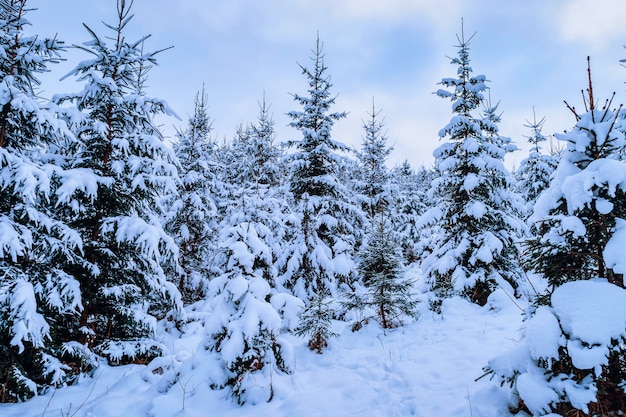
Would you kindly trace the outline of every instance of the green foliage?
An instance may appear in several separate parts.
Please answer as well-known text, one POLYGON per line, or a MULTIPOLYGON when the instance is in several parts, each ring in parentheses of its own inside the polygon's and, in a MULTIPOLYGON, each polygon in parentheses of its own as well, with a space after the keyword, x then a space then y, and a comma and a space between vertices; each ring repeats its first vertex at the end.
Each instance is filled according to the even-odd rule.
POLYGON ((394 242, 389 229, 384 221, 380 221, 366 248, 362 251, 359 272, 366 290, 362 296, 352 295, 347 307, 362 309, 368 307, 373 310, 383 329, 393 328, 401 325, 403 316, 418 318, 415 309, 418 303, 412 297, 413 282, 401 278, 402 271, 398 245, 394 242))
POLYGON ((437 241, 432 243, 432 251, 424 260, 423 265, 435 297, 434 305, 440 304, 442 298, 461 295, 480 305, 484 305, 492 292, 500 285, 514 292, 521 279, 521 271, 517 261, 518 251, 515 242, 525 233, 525 226, 518 216, 521 211, 521 199, 512 190, 513 178, 504 165, 504 156, 515 148, 510 139, 500 135, 498 129, 500 118, 496 108, 484 96, 486 79, 484 75, 473 76, 469 58, 469 40, 462 34, 458 39, 458 56, 450 61, 457 67, 457 78, 444 78, 441 83, 446 89, 437 90, 438 96, 452 101, 453 118, 439 133, 440 137, 449 139, 434 151, 436 176, 432 183, 432 196, 431 207, 422 217, 421 224, 436 231, 437 241), (485 107, 482 115, 476 114, 481 104, 485 107))
POLYGON ((332 324, 332 320, 335 314, 335 310, 332 306, 333 301, 325 297, 321 291, 317 296, 299 315, 300 323, 299 327, 296 329, 295 334, 302 337, 309 337, 308 347, 320 355, 328 345, 329 339, 339 335, 331 330, 332 324))
POLYGON ((68 264, 79 261, 82 242, 55 209, 63 203, 57 200, 57 192, 65 174, 66 157, 60 154, 60 149, 76 142, 65 124, 58 119, 64 114, 51 103, 45 103, 37 97, 36 89, 40 83, 38 77, 48 70, 48 65, 58 62, 63 51, 63 43, 58 40, 26 35, 23 29, 31 23, 25 18, 29 11, 24 0, 0 0, 0 138, 0 402, 22 400, 38 393, 45 385, 67 383, 74 373, 60 362, 63 357, 62 344, 71 337, 71 326, 76 323, 81 306, 81 296, 74 278, 68 274, 68 264))
MULTIPOLYGON (((517 392, 520 397, 519 410, 530 411, 535 415, 554 413, 561 415, 612 415, 623 410, 626 399, 624 388, 626 369, 624 358, 625 337, 616 319, 604 317, 614 312, 596 313, 613 294, 623 295, 623 289, 617 289, 612 284, 623 287, 623 277, 611 269, 621 255, 605 251, 620 230, 620 224, 626 216, 626 195, 623 183, 626 167, 622 158, 626 141, 619 113, 611 110, 609 100, 602 109, 596 108, 589 66, 589 85, 585 99, 585 113, 579 114, 568 104, 576 119, 576 124, 569 132, 554 135, 567 144, 547 190, 538 197, 533 215, 529 219, 535 226, 538 235, 525 242, 526 266, 542 274, 550 285, 549 294, 541 294, 535 299, 534 312, 525 329, 535 335, 520 345, 530 352, 514 369, 490 366, 485 369, 513 386, 519 385, 522 377, 527 378, 529 374, 544 379, 540 382, 555 394, 552 399, 547 398, 539 413, 523 401, 523 392, 517 392), (578 320, 593 320, 594 315, 602 317, 603 325, 610 326, 611 320, 618 325, 608 340, 585 339, 575 333, 582 326, 569 316, 563 322, 558 314, 564 307, 582 309, 578 320), (558 334, 558 352, 552 352, 548 358, 537 357, 538 350, 532 344, 543 343, 536 335, 547 330, 558 334), (591 299, 582 289, 604 288, 591 299), (600 348, 604 353, 586 356, 581 362, 581 353, 600 348), (597 278, 606 278, 609 283, 602 282, 597 278), (582 300, 574 300, 578 294, 582 300), (534 321, 540 323, 536 329, 534 321)), ((622 243, 618 238, 620 253, 622 243)))
POLYGON ((626 189, 614 180, 620 172, 625 172, 621 159, 626 143, 624 135, 616 125, 619 115, 609 109, 610 102, 600 109, 594 107, 593 89, 590 82, 588 102, 591 108, 583 114, 574 113, 577 123, 570 132, 556 135, 566 146, 549 188, 537 201, 535 212, 528 221, 533 222, 538 234, 525 242, 525 252, 526 266, 544 275, 553 289, 566 282, 600 277, 604 277, 621 286, 621 277, 608 268, 604 256, 604 250, 615 231, 618 219, 626 218, 626 189))
POLYGON ((330 320, 334 315, 327 297, 336 297, 341 286, 352 287, 356 280, 353 256, 358 245, 364 217, 359 207, 354 203, 350 191, 345 185, 341 167, 352 164, 343 153, 350 151, 347 146, 331 137, 331 131, 335 121, 345 117, 346 113, 331 113, 330 109, 335 100, 330 91, 330 78, 326 74, 322 45, 318 37, 312 58, 313 70, 301 66, 309 85, 308 96, 294 95, 294 99, 302 106, 302 110, 288 112, 292 120, 290 126, 300 131, 302 139, 288 143, 297 150, 287 158, 291 166, 290 189, 294 198, 296 217, 293 233, 282 261, 283 272, 280 282, 296 296, 302 299, 307 307, 302 317, 301 334, 311 335, 310 348, 321 353, 330 335, 330 320))
POLYGON ((194 103, 194 114, 189 118, 186 130, 177 132, 178 142, 173 146, 178 163, 179 182, 177 190, 172 190, 164 199, 164 228, 175 240, 179 248, 178 263, 169 263, 166 272, 168 279, 176 285, 185 303, 195 302, 205 297, 210 276, 213 272, 208 262, 214 258, 217 247, 216 237, 220 218, 216 201, 219 191, 217 176, 218 167, 216 146, 211 137, 212 123, 208 115, 207 97, 204 89, 196 95, 194 103))
POLYGON ((177 177, 172 151, 166 145, 153 119, 157 114, 170 114, 170 110, 164 101, 146 96, 144 90, 145 74, 156 61, 157 52, 144 52, 144 38, 130 43, 124 34, 132 17, 130 10, 132 3, 119 0, 116 24, 105 24, 112 36, 101 36, 85 25, 92 40, 79 47, 93 58, 82 62, 70 73, 84 83, 84 89, 78 93, 56 96, 57 103, 74 104, 83 116, 69 119, 80 144, 72 158, 70 166, 89 187, 70 181, 66 181, 63 197, 65 204, 61 213, 83 241, 82 261, 69 265, 71 275, 79 282, 83 308, 74 333, 75 340, 107 356, 113 362, 132 361, 133 351, 139 360, 153 355, 150 340, 156 328, 156 315, 168 310, 181 308, 180 295, 175 287, 165 279, 163 266, 170 262, 176 263, 177 245, 164 231, 159 222, 161 195, 174 191, 177 177), (118 355, 116 346, 126 344, 128 360, 118 355))
POLYGON ((391 200, 389 189, 389 173, 385 163, 393 148, 387 145, 387 138, 383 130, 384 124, 381 119, 380 112, 376 110, 373 102, 369 120, 363 122, 364 135, 361 150, 357 155, 359 164, 356 173, 355 186, 363 211, 366 215, 370 227, 372 227, 376 215, 388 211, 391 200))
POLYGON ((312 59, 313 63, 313 70, 300 66, 309 83, 309 96, 294 95, 294 99, 303 107, 303 111, 292 111, 288 113, 289 117, 294 120, 289 125, 302 132, 302 140, 290 142, 290 146, 296 147, 298 151, 294 156, 291 184, 291 191, 296 199, 301 199, 304 194, 313 197, 321 196, 335 198, 340 196, 340 186, 337 182, 337 163, 340 159, 336 152, 347 151, 348 147, 342 143, 332 139, 331 134, 332 127, 336 121, 346 117, 346 112, 330 113, 330 108, 335 102, 335 98, 331 96, 331 89, 330 77, 326 75, 327 68, 324 63, 324 55, 322 49, 322 44, 318 38, 312 59))

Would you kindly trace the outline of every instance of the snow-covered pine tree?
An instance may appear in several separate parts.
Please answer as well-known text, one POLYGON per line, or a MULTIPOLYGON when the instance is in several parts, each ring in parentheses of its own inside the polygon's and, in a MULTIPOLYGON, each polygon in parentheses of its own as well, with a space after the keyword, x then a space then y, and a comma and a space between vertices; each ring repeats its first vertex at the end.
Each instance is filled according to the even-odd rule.
POLYGON ((461 294, 477 304, 484 305, 489 295, 499 286, 511 290, 516 287, 520 276, 520 271, 513 257, 516 253, 515 242, 524 226, 510 206, 512 177, 504 166, 503 159, 507 149, 489 116, 482 118, 474 114, 484 101, 486 79, 484 75, 473 76, 469 55, 469 45, 472 38, 466 39, 463 34, 458 37, 458 56, 450 61, 457 67, 457 78, 444 78, 440 84, 454 91, 437 90, 438 96, 452 101, 453 118, 438 134, 442 138, 448 137, 448 141, 435 150, 437 177, 433 182, 433 208, 426 212, 422 220, 423 224, 433 224, 440 229, 440 236, 431 253, 425 260, 423 265, 435 295, 434 307, 444 298, 456 294, 461 294))
POLYGON ((355 185, 357 196, 368 221, 368 227, 373 226, 374 218, 381 213, 388 211, 390 202, 389 179, 389 171, 386 165, 386 161, 393 148, 387 145, 387 138, 384 130, 384 120, 380 120, 380 111, 376 110, 374 100, 372 100, 372 112, 368 113, 370 117, 367 121, 363 121, 364 134, 360 152, 356 154, 359 162, 355 185))
POLYGON ((271 248, 264 243, 268 229, 263 227, 259 234, 255 228, 261 225, 248 222, 242 222, 223 230, 221 244, 226 253, 228 259, 224 274, 210 281, 211 313, 205 325, 209 337, 206 343, 208 349, 217 353, 218 362, 225 372, 211 383, 217 388, 229 386, 240 404, 248 402, 256 403, 272 400, 273 390, 271 383, 271 374, 277 370, 288 373, 292 372, 292 364, 288 360, 291 349, 287 342, 279 338, 282 325, 280 316, 268 300, 271 289, 266 275, 273 262, 274 255, 271 248))
MULTIPOLYGON (((375 230, 368 240, 367 246, 361 251, 359 268, 365 290, 348 294, 347 307, 362 310, 369 310, 377 317, 383 329, 393 328, 402 324, 404 317, 417 317, 416 307, 417 303, 412 294, 413 282, 402 278, 402 259, 399 247, 395 241, 385 216, 379 215, 376 219, 375 230)), ((371 315, 367 313, 361 318, 361 322, 368 319, 371 315)), ((352 329, 359 328, 361 323, 357 321, 352 329)))
MULTIPOLYGON (((300 229, 296 231, 289 245, 285 259, 285 269, 281 283, 292 290, 307 305, 304 318, 315 304, 317 308, 314 315, 322 324, 329 316, 327 298, 336 296, 341 284, 350 286, 355 278, 355 267, 353 256, 362 219, 362 212, 350 199, 347 188, 339 180, 340 167, 345 164, 345 156, 340 153, 348 151, 348 146, 331 138, 331 131, 335 121, 345 117, 346 113, 329 113, 335 100, 330 91, 331 84, 324 61, 321 43, 318 36, 312 58, 313 70, 300 66, 309 83, 308 96, 294 95, 294 99, 302 106, 302 110, 288 112, 292 120, 290 126, 301 132, 303 138, 289 143, 297 151, 288 157, 292 168, 290 188, 296 203, 295 210, 301 218, 300 229)), ((311 349, 321 352, 326 344, 326 336, 319 332, 324 326, 307 326, 302 330, 311 336, 310 345, 311 349)), ((312 322, 305 320, 303 324, 312 322)))
MULTIPOLYGON (((519 150, 509 137, 501 136, 499 132, 499 125, 501 122, 501 115, 498 111, 499 103, 493 104, 491 101, 490 93, 488 96, 483 102, 483 107, 481 125, 485 138, 487 144, 492 144, 498 148, 499 152, 494 151, 495 154, 499 154, 503 151, 505 154, 519 150)), ((503 182, 499 185, 510 187, 512 179, 508 171, 506 178, 509 182, 503 182)), ((502 177, 497 179, 503 181, 502 177)))
MULTIPOLYGON (((412 314, 411 308, 415 305, 410 300, 410 283, 400 281, 401 266, 402 264, 398 249, 395 245, 395 236, 388 223, 389 214, 391 210, 393 192, 391 191, 389 173, 385 163, 392 150, 387 144, 387 137, 383 131, 384 125, 372 100, 372 111, 368 120, 363 122, 364 134, 361 150, 357 153, 358 164, 354 173, 354 188, 362 209, 366 217, 366 229, 359 256, 360 262, 359 271, 363 288, 357 288, 346 294, 348 301, 341 304, 348 309, 373 311, 373 315, 378 317, 383 328, 391 328, 401 324, 401 314, 412 314)), ((363 321, 372 316, 366 313, 352 328, 358 328, 363 321)))
POLYGON ((486 139, 485 144, 487 156, 485 160, 488 165, 482 169, 489 178, 493 189, 490 196, 493 207, 500 211, 501 219, 495 220, 495 224, 488 224, 486 229, 501 228, 500 235, 508 244, 501 251, 499 268, 505 274, 510 274, 509 279, 514 287, 519 283, 521 269, 519 263, 519 251, 518 246, 520 239, 527 236, 528 230, 522 219, 524 212, 524 200, 517 191, 517 183, 513 174, 503 166, 504 157, 509 153, 519 150, 510 137, 500 135, 499 128, 501 121, 501 115, 498 111, 499 103, 492 105, 490 93, 484 103, 481 125, 486 139), (498 222, 504 222, 504 227, 498 222))
POLYGON ((63 42, 53 39, 25 35, 24 28, 30 24, 26 18, 28 10, 25 0, 0 0, 0 120, 0 402, 23 400, 37 394, 44 385, 60 386, 69 381, 73 375, 72 369, 62 362, 69 357, 63 346, 71 337, 69 330, 80 314, 82 299, 78 283, 67 271, 67 264, 79 262, 82 241, 78 235, 55 214, 56 194, 60 182, 77 178, 63 170, 64 158, 56 152, 65 144, 73 143, 74 139, 64 122, 59 119, 60 111, 51 103, 43 103, 37 98, 35 90, 39 84, 38 76, 47 70, 48 65, 59 61, 63 42))
POLYGON ((539 236, 529 242, 527 258, 533 268, 544 274, 550 284, 549 294, 540 298, 525 328, 524 337, 515 349, 491 360, 485 370, 504 383, 510 384, 517 409, 537 416, 552 415, 618 415, 624 411, 626 370, 624 362, 626 337, 623 306, 626 299, 622 274, 626 272, 623 250, 626 240, 626 163, 622 158, 626 143, 622 112, 610 110, 611 99, 601 108, 597 107, 589 70, 589 86, 585 100, 585 112, 581 114, 568 105, 576 119, 576 125, 567 133, 554 135, 567 144, 549 187, 538 198, 531 221, 538 223, 539 236))
POLYGON ((78 232, 83 240, 84 259, 90 266, 74 265, 72 273, 79 282, 83 303, 77 338, 79 343, 106 357, 113 363, 142 360, 158 354, 163 348, 153 339, 156 323, 153 308, 164 303, 171 307, 180 307, 180 295, 175 286, 166 280, 163 270, 165 260, 175 261, 178 250, 175 241, 163 231, 159 218, 159 196, 174 192, 177 173, 172 150, 166 146, 152 118, 157 114, 172 114, 164 101, 146 96, 142 89, 146 68, 156 62, 156 52, 143 52, 144 37, 135 42, 128 42, 123 33, 132 18, 130 11, 133 2, 117 1, 117 23, 104 25, 113 33, 105 38, 85 25, 92 39, 78 48, 90 54, 91 58, 78 64, 70 73, 86 84, 79 93, 55 96, 59 103, 72 102, 82 113, 84 118, 71 126, 81 143, 71 167, 82 172, 82 181, 90 181, 91 188, 85 191, 75 184, 65 183, 59 199, 70 207, 65 214, 69 222, 78 232))
POLYGON ((279 307, 275 310, 273 297, 276 293, 277 261, 282 252, 282 246, 285 239, 285 220, 289 218, 289 210, 280 181, 278 163, 282 155, 274 142, 273 119, 263 98, 257 124, 240 129, 229 151, 227 169, 228 207, 221 225, 220 245, 227 263, 223 267, 224 273, 210 282, 211 313, 206 326, 209 336, 208 346, 216 355, 225 373, 221 381, 214 381, 216 387, 230 386, 239 403, 267 401, 272 398, 271 375, 275 368, 282 372, 291 372, 291 365, 283 356, 283 352, 290 351, 290 345, 279 337, 283 324, 279 312, 289 304, 301 307, 301 302, 281 293, 279 307))
MULTIPOLYGON (((277 227, 272 231, 277 233, 277 242, 281 242, 283 234, 283 222, 288 219, 289 207, 287 201, 287 193, 284 172, 280 165, 284 153, 275 141, 274 121, 270 112, 270 107, 263 98, 260 107, 257 123, 246 126, 240 125, 237 130, 235 138, 228 148, 223 150, 224 170, 223 180, 226 188, 224 208, 226 225, 232 225, 238 221, 249 221, 260 222, 270 227, 277 227)), ((275 253, 279 253, 278 248, 275 253)))
POLYGON ((432 251, 432 243, 436 233, 434 225, 427 227, 421 227, 419 222, 420 218, 430 207, 431 199, 428 193, 435 174, 434 170, 421 167, 415 173, 408 160, 404 160, 402 164, 393 168, 390 175, 390 187, 392 198, 392 202, 390 206, 391 229, 397 236, 402 252, 405 263, 409 264, 424 258, 432 251))
POLYGON ((542 128, 546 118, 537 119, 533 108, 533 121, 526 121, 525 127, 531 130, 531 134, 527 137, 528 141, 531 145, 529 156, 521 162, 520 166, 515 173, 517 181, 517 190, 521 195, 525 203, 524 218, 527 219, 532 215, 532 211, 535 203, 540 194, 549 187, 551 175, 556 168, 558 162, 554 155, 546 154, 541 153, 542 144, 548 140, 542 133, 542 128))
POLYGON ((257 122, 246 127, 241 126, 230 150, 233 155, 229 170, 232 181, 233 185, 246 183, 245 188, 261 188, 265 187, 276 188, 284 181, 280 161, 282 157, 282 152, 275 142, 274 121, 264 95, 262 100, 259 104, 260 109, 257 122))
POLYGON ((293 221, 287 199, 287 192, 279 165, 283 155, 275 141, 274 122, 269 111, 269 107, 263 98, 257 123, 244 128, 240 126, 236 137, 227 152, 225 171, 225 187, 228 191, 224 218, 220 228, 233 227, 241 223, 251 224, 257 231, 260 238, 270 250, 271 258, 265 265, 263 276, 273 289, 277 287, 278 259, 283 254, 283 246, 288 238, 288 223, 293 221))
POLYGON ((176 284, 186 303, 197 301, 206 294, 212 266, 210 261, 214 258, 217 247, 217 239, 219 220, 215 198, 223 193, 220 189, 217 174, 215 155, 215 144, 210 136, 212 124, 208 114, 207 96, 204 87, 197 93, 194 104, 194 113, 189 119, 186 129, 177 133, 178 141, 173 148, 179 163, 179 175, 180 181, 177 193, 166 196, 165 201, 166 210, 165 229, 176 241, 180 249, 178 267, 168 272, 169 279, 176 284))
POLYGON ((535 224, 538 231, 537 237, 527 241, 526 246, 528 266, 545 276, 553 289, 567 281, 603 277, 616 284, 623 285, 621 276, 616 276, 605 260, 603 253, 608 242, 621 220, 626 218, 626 189, 622 177, 625 164, 621 160, 625 145, 624 133, 618 123, 620 118, 618 112, 610 109, 611 100, 600 109, 596 106, 589 69, 589 87, 585 105, 586 113, 579 114, 571 107, 576 119, 576 124, 572 130, 563 134, 554 134, 557 139, 563 141, 566 145, 549 187, 538 199, 528 223, 535 224))

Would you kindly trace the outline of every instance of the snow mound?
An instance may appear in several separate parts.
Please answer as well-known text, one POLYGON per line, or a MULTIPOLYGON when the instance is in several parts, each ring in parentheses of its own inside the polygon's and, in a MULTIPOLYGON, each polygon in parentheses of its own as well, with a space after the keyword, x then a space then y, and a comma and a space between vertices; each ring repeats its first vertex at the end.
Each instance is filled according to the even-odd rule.
POLYGON ((524 338, 512 351, 500 355, 490 361, 486 369, 499 377, 502 383, 507 382, 511 383, 517 396, 535 416, 546 416, 557 403, 569 403, 574 407, 588 414, 590 402, 595 402, 598 389, 596 381, 603 371, 603 366, 608 364, 608 356, 626 340, 626 290, 601 279, 570 282, 557 288, 551 296, 552 307, 540 306, 527 324, 524 338), (567 367, 570 360, 573 367, 567 367), (551 366, 558 361, 558 367, 551 366))

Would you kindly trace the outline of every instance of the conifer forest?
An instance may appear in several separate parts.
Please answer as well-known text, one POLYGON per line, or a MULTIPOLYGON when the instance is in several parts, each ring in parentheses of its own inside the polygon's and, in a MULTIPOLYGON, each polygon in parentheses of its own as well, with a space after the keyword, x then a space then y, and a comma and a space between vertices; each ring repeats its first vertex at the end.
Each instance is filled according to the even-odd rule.
POLYGON ((213 128, 211 92, 199 84, 191 112, 172 136, 156 121, 175 114, 150 78, 169 45, 153 45, 148 34, 134 38, 128 31, 134 25, 132 0, 116 0, 116 11, 97 26, 84 25, 84 44, 69 46, 60 39, 37 35, 28 18, 38 13, 35 0, 0 0, 0 415, 5 416, 302 416, 470 416, 474 417, 547 416, 623 416, 626 409, 626 110, 608 91, 594 91, 593 60, 588 59, 581 102, 565 102, 572 122, 553 135, 542 130, 549 115, 534 114, 523 122, 529 151, 517 167, 510 169, 504 159, 519 146, 500 129, 503 115, 490 91, 491 79, 472 70, 472 46, 481 39, 459 27, 454 46, 440 54, 448 69, 432 89, 450 113, 441 125, 432 164, 412 167, 408 160, 390 167, 393 144, 376 98, 365 104, 358 150, 341 141, 333 132, 352 109, 341 109, 335 101, 340 88, 331 82, 332 62, 326 58, 323 33, 311 36, 309 60, 293 66, 301 75, 301 89, 291 92, 292 108, 277 108, 260 95, 257 119, 241 122, 232 138, 217 137, 213 128), (75 81, 72 92, 55 91, 43 100, 43 75, 65 58, 70 47, 83 57, 63 79, 75 81), (287 114, 291 136, 278 135, 273 113, 287 114))

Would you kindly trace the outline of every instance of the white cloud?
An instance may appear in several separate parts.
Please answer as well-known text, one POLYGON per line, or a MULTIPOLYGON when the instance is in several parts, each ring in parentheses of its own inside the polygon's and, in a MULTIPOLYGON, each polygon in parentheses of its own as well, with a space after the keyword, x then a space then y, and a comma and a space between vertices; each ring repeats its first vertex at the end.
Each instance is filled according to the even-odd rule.
POLYGON ((575 42, 581 42, 598 50, 616 42, 626 43, 626 25, 624 21, 626 14, 626 2, 622 0, 597 0, 593 2, 586 0, 572 0, 564 2, 559 14, 555 16, 557 25, 564 40, 575 42))
MULTIPOLYGON (((494 0, 447 0, 445 4, 430 0, 182 0, 135 0, 135 20, 129 27, 133 33, 154 35, 148 46, 156 49, 172 45, 176 47, 158 57, 160 65, 151 72, 148 83, 150 94, 167 99, 183 119, 192 111, 194 93, 205 83, 209 95, 210 113, 215 119, 216 134, 231 138, 237 123, 252 121, 257 117, 257 103, 265 89, 275 117, 281 140, 298 134, 286 126, 290 120, 283 114, 297 106, 288 93, 305 93, 307 85, 296 63, 307 65, 317 30, 324 43, 334 93, 339 95, 336 110, 350 111, 349 119, 338 122, 335 132, 338 139, 359 146, 362 132, 361 123, 374 95, 386 119, 390 142, 396 144, 390 165, 407 157, 414 164, 432 164, 432 149, 439 145, 437 133, 451 118, 450 104, 432 95, 442 77, 454 76, 456 69, 445 56, 456 56, 456 37, 464 17, 466 35, 478 32, 472 43, 471 58, 477 74, 485 74, 491 81, 495 100, 502 100, 503 120, 501 131, 523 145, 524 123, 536 105, 539 115, 547 117, 545 134, 571 127, 572 123, 562 103, 563 98, 576 105, 580 104, 580 89, 586 86, 586 56, 591 54, 595 87, 599 98, 606 99, 613 90, 619 92, 615 104, 621 103, 626 72, 617 61, 625 56, 626 0, 528 0, 517 2, 494 0)), ((115 21, 115 1, 54 0, 37 4, 41 11, 33 12, 35 31, 47 35, 59 30, 59 37, 71 43, 84 41, 89 38, 80 23, 85 20, 100 33, 106 32, 100 21, 115 21)), ((75 84, 59 89, 47 83, 45 87, 50 93, 76 90, 75 84)), ((77 64, 72 56, 68 65, 77 64)), ((65 75, 57 70, 54 77, 65 75)))
POLYGON ((460 0, 448 0, 444 8, 440 3, 429 0, 393 0, 389 1, 369 0, 344 0, 340 1, 328 0, 323 0, 309 3, 313 7, 321 7, 325 9, 327 13, 338 19, 347 20, 360 20, 375 19, 380 22, 401 21, 413 20, 417 18, 424 21, 443 22, 447 20, 446 17, 462 8, 463 2, 460 0))

